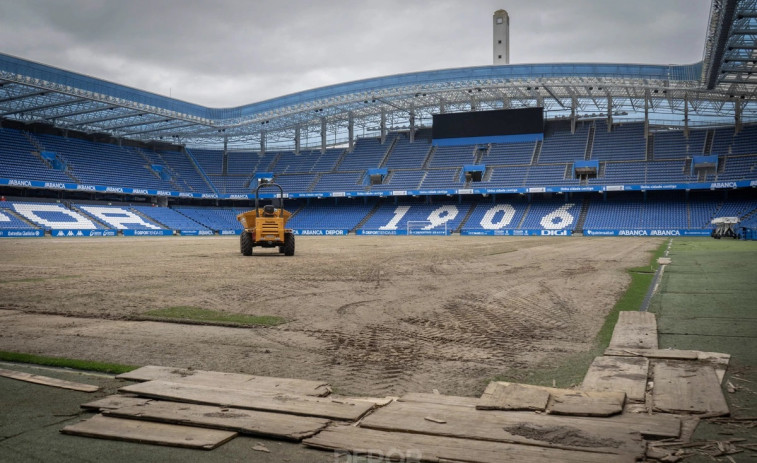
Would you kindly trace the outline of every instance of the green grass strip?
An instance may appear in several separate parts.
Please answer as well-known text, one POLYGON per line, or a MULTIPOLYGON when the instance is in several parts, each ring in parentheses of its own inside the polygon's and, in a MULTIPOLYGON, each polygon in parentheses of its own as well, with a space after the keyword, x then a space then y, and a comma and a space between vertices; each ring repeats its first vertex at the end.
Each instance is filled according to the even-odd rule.
POLYGON ((601 355, 608 346, 620 311, 639 311, 658 266, 657 258, 663 256, 668 246, 668 241, 666 241, 650 254, 650 265, 626 269, 631 278, 631 282, 627 289, 608 314, 596 337, 595 345, 587 352, 576 353, 567 357, 560 365, 522 372, 513 372, 507 375, 501 375, 493 378, 494 381, 525 382, 532 384, 546 386, 568 387, 580 384, 589 366, 595 357, 601 355))
POLYGON ((164 319, 182 320, 205 323, 210 323, 229 324, 243 326, 275 326, 286 322, 284 318, 273 316, 259 316, 240 314, 233 314, 188 306, 177 306, 145 312, 145 316, 164 319))
POLYGON ((119 374, 131 371, 139 367, 136 366, 73 359, 43 356, 13 352, 4 351, 0 351, 0 360, 4 361, 48 366, 106 373, 111 374, 119 374))

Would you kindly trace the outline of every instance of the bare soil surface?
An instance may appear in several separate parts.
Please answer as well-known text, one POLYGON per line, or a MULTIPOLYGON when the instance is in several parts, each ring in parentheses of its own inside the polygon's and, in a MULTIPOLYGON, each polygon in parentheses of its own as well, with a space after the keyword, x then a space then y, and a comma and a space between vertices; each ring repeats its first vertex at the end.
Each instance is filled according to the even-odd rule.
POLYGON ((661 240, 646 238, 520 237, 298 237, 296 256, 290 257, 256 247, 252 258, 240 255, 237 237, 104 238, 0 240, 0 350, 138 365, 149 364, 328 381, 340 393, 381 396, 437 390, 444 394, 478 395, 490 377, 515 369, 528 369, 558 364, 573 353, 590 350, 606 315, 631 280, 623 269, 646 264, 661 240), (289 322, 275 327, 238 328, 141 321, 145 311, 174 306, 193 306, 232 313, 282 316, 289 322))

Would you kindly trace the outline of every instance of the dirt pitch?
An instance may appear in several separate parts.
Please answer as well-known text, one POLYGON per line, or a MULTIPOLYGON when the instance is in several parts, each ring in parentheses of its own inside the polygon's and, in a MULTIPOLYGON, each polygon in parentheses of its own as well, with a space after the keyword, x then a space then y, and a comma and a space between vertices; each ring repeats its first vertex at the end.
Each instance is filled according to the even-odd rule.
POLYGON ((138 365, 151 364, 329 381, 342 394, 395 395, 410 391, 477 395, 490 377, 512 371, 559 364, 572 354, 589 350, 606 314, 631 280, 623 269, 646 264, 661 240, 646 238, 514 237, 299 237, 294 258, 257 248, 253 257, 240 256, 237 237, 100 238, 0 240, 0 350, 138 365), (192 306, 234 313, 282 316, 289 322, 276 327, 237 328, 140 321, 145 311, 174 306, 192 306))

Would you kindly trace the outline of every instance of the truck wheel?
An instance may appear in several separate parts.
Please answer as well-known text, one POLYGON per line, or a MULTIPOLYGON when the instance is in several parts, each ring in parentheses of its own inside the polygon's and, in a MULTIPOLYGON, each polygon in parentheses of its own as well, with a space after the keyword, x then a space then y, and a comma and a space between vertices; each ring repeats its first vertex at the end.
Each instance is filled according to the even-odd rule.
POLYGON ((295 252, 295 236, 290 233, 286 233, 283 248, 283 253, 287 256, 293 256, 295 252))
POLYGON ((253 242, 251 234, 249 232, 243 231, 240 237, 240 250, 243 255, 247 256, 251 256, 253 251, 253 242))

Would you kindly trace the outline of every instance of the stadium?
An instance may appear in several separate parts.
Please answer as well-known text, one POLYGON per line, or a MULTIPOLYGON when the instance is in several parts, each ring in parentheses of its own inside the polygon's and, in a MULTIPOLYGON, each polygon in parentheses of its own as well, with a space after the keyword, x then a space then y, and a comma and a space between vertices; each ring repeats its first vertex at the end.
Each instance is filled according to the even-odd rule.
MULTIPOLYGON (((497 47, 498 26, 509 21, 503 9, 494 14, 494 65, 395 74, 327 85, 236 107, 207 107, 0 52, 0 245, 4 280, 0 280, 1 368, 11 365, 18 353, 132 367, 156 365, 177 369, 152 380, 192 376, 194 371, 267 377, 327 383, 334 389, 330 406, 369 403, 380 409, 407 402, 468 409, 492 380, 552 386, 552 408, 556 388, 577 388, 595 356, 602 356, 620 311, 637 311, 639 301, 625 302, 633 290, 659 318, 661 348, 719 351, 716 336, 741 369, 727 374, 754 379, 753 259, 757 237, 757 64, 757 1, 712 0, 701 62, 690 64, 575 63, 509 64, 497 47), (245 232, 236 215, 253 209, 259 185, 261 198, 293 213, 286 224, 298 238, 297 255, 288 258, 263 250, 241 257, 238 242, 245 232), (734 222, 735 241, 713 241, 714 220, 725 216, 734 222), (681 305, 705 312, 692 327, 675 313, 681 305), (726 327, 705 306, 734 304, 726 327), (270 181, 282 187, 283 196, 264 188, 270 181), (448 402, 412 395, 434 392, 448 402), (657 263, 672 255, 674 264, 657 263)), ((672 455, 639 450, 639 439, 607 446, 600 432, 592 445, 557 441, 505 440, 521 461, 657 461, 672 455), (534 447, 573 453, 530 455, 534 447)), ((70 440, 48 426, 37 434, 54 442, 51 453, 34 450, 5 433, 0 446, 23 460, 52 458, 77 462, 81 445, 111 459, 150 460, 153 451, 70 440)), ((481 453, 466 457, 412 457, 413 451, 437 446, 421 439, 394 455, 376 442, 367 447, 333 446, 313 432, 288 441, 310 437, 312 447, 405 461, 500 461, 499 439, 486 434, 443 437, 473 439, 481 453)), ((334 455, 292 445, 273 455, 254 454, 261 461, 334 461, 334 455)), ((219 460, 249 458, 233 441, 218 449, 219 460)), ((421 424, 438 426, 455 419, 422 409, 421 424)), ((156 454, 168 462, 192 458, 192 451, 172 449, 156 454)), ((754 411, 754 400, 728 397, 733 410, 754 411)), ((270 449, 281 435, 257 430, 270 449)), ((102 387, 113 393, 122 385, 109 376, 102 387)), ((420 425, 403 433, 438 436, 420 425)), ((48 370, 44 373, 71 380, 70 373, 48 370)), ((32 411, 20 408, 7 416, 12 420, 32 411)), ((346 419, 297 410, 291 414, 346 419)), ((635 347, 614 350, 642 357, 635 347)))

